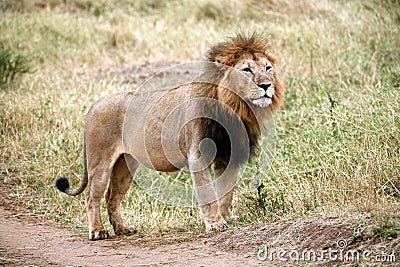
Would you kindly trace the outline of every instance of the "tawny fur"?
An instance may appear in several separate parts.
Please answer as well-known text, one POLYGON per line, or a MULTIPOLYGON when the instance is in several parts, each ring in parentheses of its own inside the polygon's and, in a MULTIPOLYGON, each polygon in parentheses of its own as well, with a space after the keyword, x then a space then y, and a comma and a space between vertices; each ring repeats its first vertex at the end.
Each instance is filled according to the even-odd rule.
POLYGON ((226 225, 226 221, 233 217, 230 209, 233 192, 232 183, 236 181, 239 167, 247 162, 254 153, 259 140, 263 121, 270 118, 282 101, 284 88, 277 74, 276 66, 278 58, 271 52, 265 39, 255 34, 249 36, 239 35, 212 47, 206 55, 208 61, 213 62, 202 77, 214 83, 205 83, 200 80, 165 91, 138 92, 126 92, 106 96, 94 104, 87 115, 84 138, 85 174, 79 189, 74 191, 70 189, 67 178, 58 179, 56 185, 62 191, 70 195, 80 194, 88 183, 89 189, 86 204, 89 226, 89 239, 94 240, 107 238, 108 234, 100 219, 100 202, 108 185, 106 197, 109 219, 117 235, 135 233, 135 230, 124 225, 120 210, 120 202, 132 183, 134 173, 139 164, 160 171, 175 171, 186 166, 190 170, 193 182, 207 230, 215 229, 226 225), (214 120, 207 118, 198 118, 190 121, 178 132, 172 135, 178 138, 162 140, 161 136, 163 124, 174 109, 183 105, 186 118, 190 118, 190 114, 203 110, 211 111, 214 118, 228 127, 227 130, 214 120), (200 152, 200 141, 206 138, 212 139, 217 149, 215 157, 205 168, 197 168, 199 158, 203 156, 200 152), (264 103, 264 92, 271 84, 274 90, 269 107, 258 103, 264 103), (212 184, 210 169, 213 165, 216 180, 216 190, 206 185, 212 184), (211 100, 206 103, 186 105, 187 101, 201 98, 211 100), (171 144, 173 148, 176 142, 176 149, 171 149, 173 157, 164 150, 165 144, 171 144), (126 132, 140 135, 131 138, 125 136, 126 132), (251 68, 251 74, 242 74, 251 68))

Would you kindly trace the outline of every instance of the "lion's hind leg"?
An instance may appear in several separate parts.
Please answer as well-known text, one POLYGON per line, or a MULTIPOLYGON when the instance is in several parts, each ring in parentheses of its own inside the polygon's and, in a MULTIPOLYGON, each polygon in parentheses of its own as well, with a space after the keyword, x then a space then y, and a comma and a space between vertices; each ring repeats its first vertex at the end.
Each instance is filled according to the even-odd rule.
POLYGON ((86 201, 86 205, 87 213, 89 228, 89 240, 98 240, 105 239, 109 237, 108 233, 104 227, 101 220, 100 205, 101 207, 101 199, 103 196, 110 177, 110 171, 108 166, 102 165, 89 170, 89 189, 86 201))
POLYGON ((129 189, 132 182, 134 173, 139 165, 138 162, 128 155, 125 154, 120 156, 114 165, 112 173, 108 190, 106 195, 107 207, 110 222, 114 229, 115 235, 129 235, 134 234, 138 231, 134 228, 126 227, 124 223, 121 215, 120 206, 121 201, 126 193, 129 189), (128 168, 127 161, 129 165, 128 168))

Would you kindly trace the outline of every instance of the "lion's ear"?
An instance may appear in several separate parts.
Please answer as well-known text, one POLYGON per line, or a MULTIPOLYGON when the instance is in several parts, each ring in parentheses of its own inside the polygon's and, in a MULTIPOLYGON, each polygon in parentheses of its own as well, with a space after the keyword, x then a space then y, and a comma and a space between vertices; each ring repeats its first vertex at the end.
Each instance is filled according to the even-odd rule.
POLYGON ((280 60, 278 56, 270 52, 267 52, 266 55, 269 61, 274 65, 278 65, 280 62, 280 60))

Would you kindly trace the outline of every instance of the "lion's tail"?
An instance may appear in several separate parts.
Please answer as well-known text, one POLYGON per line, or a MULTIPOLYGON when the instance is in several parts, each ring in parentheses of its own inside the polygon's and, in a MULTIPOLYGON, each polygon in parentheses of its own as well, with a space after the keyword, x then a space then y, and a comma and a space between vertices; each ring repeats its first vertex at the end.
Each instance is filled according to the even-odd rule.
POLYGON ((80 194, 83 192, 87 185, 88 181, 87 162, 86 155, 86 150, 85 141, 84 143, 84 148, 83 152, 84 162, 84 171, 83 178, 80 185, 78 189, 74 190, 71 189, 69 183, 68 178, 64 177, 60 177, 56 180, 55 185, 56 186, 58 190, 71 196, 75 196, 80 194))

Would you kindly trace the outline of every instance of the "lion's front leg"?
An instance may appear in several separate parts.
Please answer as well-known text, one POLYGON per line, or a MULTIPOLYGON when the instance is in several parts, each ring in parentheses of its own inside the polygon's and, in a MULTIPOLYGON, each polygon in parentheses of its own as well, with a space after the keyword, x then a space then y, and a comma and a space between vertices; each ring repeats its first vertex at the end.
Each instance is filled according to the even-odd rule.
POLYGON ((217 161, 214 167, 215 179, 217 195, 219 202, 220 213, 226 221, 235 220, 238 218, 234 215, 231 210, 232 199, 233 199, 234 188, 236 184, 239 170, 237 166, 229 165, 229 168, 222 161, 217 161))
POLYGON ((218 199, 212 180, 209 167, 203 170, 195 172, 191 172, 191 176, 193 180, 195 192, 199 203, 200 208, 206 227, 206 231, 216 230, 217 229, 226 228, 227 224, 220 212, 218 199))
POLYGON ((206 226, 206 230, 208 231, 221 228, 225 228, 227 226, 226 222, 220 212, 218 198, 214 186, 210 171, 210 167, 214 158, 209 156, 213 153, 211 153, 212 147, 208 147, 204 142, 200 147, 200 142, 193 142, 188 154, 188 162, 189 168, 193 182, 194 188, 203 218, 206 226))
POLYGON ((188 165, 193 182, 194 188, 206 228, 207 231, 227 227, 227 224, 220 212, 218 198, 214 186, 210 170, 210 168, 216 156, 216 148, 215 143, 204 134, 204 125, 198 120, 189 120, 193 117, 197 117, 199 115, 195 112, 201 107, 194 107, 192 111, 190 108, 187 114, 189 123, 186 125, 185 132, 185 141, 188 148, 187 157, 188 165), (194 111, 195 115, 190 113, 194 111))

